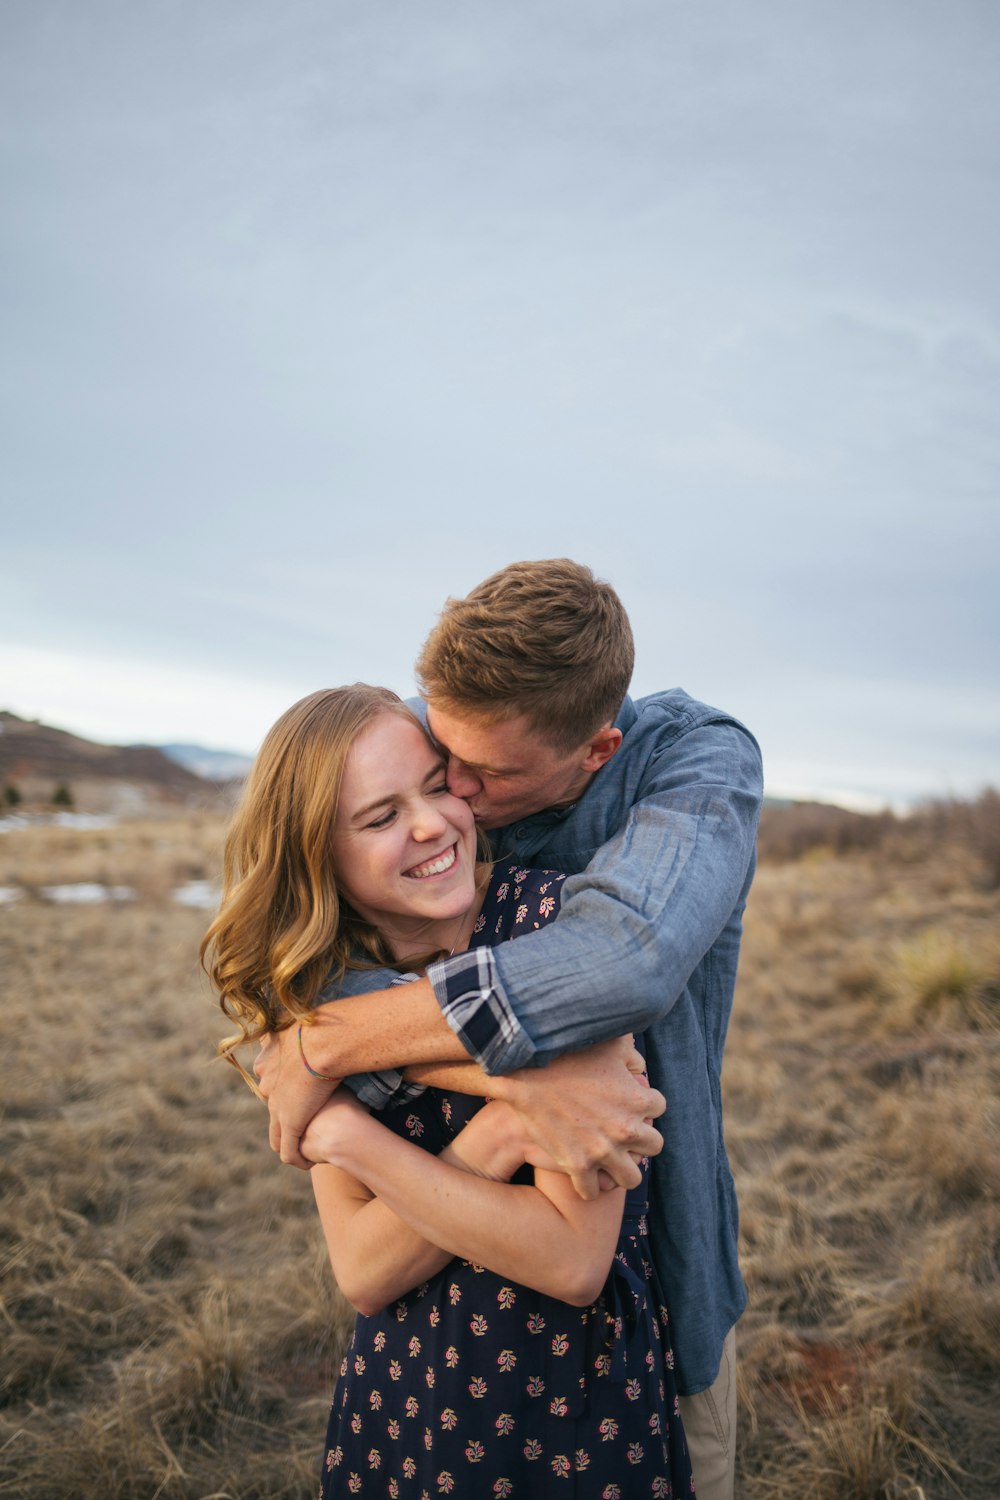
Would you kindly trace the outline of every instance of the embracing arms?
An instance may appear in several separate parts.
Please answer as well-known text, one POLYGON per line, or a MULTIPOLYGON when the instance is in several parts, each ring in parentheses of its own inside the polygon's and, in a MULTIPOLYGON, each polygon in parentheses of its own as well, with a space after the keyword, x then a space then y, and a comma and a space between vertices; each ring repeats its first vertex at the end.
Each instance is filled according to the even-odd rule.
MULTIPOLYGON (((635 773, 630 762, 615 799, 596 795, 615 762, 605 767, 573 813, 581 843, 598 849, 584 873, 567 880, 560 920, 541 931, 491 951, 489 984, 481 985, 462 954, 430 969, 430 980, 321 1007, 305 1036, 311 1066, 332 1076, 412 1063, 476 1058, 494 1078, 491 1091, 531 1117, 534 1132, 586 1196, 596 1191, 596 1163, 604 1164, 618 1183, 631 1187, 637 1179, 629 1149, 652 1155, 659 1145, 644 1122, 662 1112, 662 1096, 642 1097, 624 1070, 590 1079, 587 1054, 559 1055, 647 1025, 668 1012, 710 947, 734 970, 742 909, 751 874, 761 793, 760 755, 752 738, 731 720, 710 717, 690 728, 677 716, 639 741, 643 758, 635 773)), ((271 1112, 271 1141, 284 1160, 303 1164, 296 1145, 303 1128, 330 1089, 305 1075, 285 1035, 262 1080, 271 1112)))
MULTIPOLYGON (((351 997, 317 1009, 315 1024, 303 1029, 303 1047, 314 1071, 326 1071, 312 1059, 330 1054, 340 1062, 346 1048, 349 1072, 361 1071, 352 1061, 371 1035, 371 1049, 361 1056, 383 1055, 387 1044, 382 1040, 383 998, 389 1002, 388 1015, 396 1014, 394 1004, 404 994, 412 1008, 404 1020, 428 1059, 440 1050, 450 1056, 412 1067, 413 1080, 501 1100, 517 1111, 529 1135, 525 1158, 532 1166, 552 1162, 573 1178, 577 1193, 591 1199, 598 1191, 597 1170, 600 1166, 620 1187, 636 1187, 640 1173, 633 1157, 656 1155, 663 1141, 652 1122, 666 1107, 663 1096, 646 1082, 643 1061, 628 1035, 555 1060, 543 1072, 525 1068, 504 1076, 487 1077, 470 1059, 444 1021, 430 985, 424 980, 362 997, 351 997)), ((266 1041, 254 1065, 270 1110, 270 1143, 286 1163, 308 1165, 298 1147, 302 1130, 331 1094, 336 1083, 313 1079, 299 1060, 294 1027, 266 1041)), ((404 1064, 398 1043, 390 1041, 391 1055, 404 1064)))
POLYGON ((393 1133, 343 1090, 313 1119, 301 1142, 306 1155, 324 1164, 313 1167, 312 1179, 335 1278, 347 1298, 360 1312, 373 1313, 435 1273, 456 1255, 574 1305, 588 1306, 600 1293, 615 1250, 624 1200, 621 1190, 602 1194, 597 1202, 583 1203, 563 1173, 537 1170, 534 1187, 507 1181, 525 1159, 523 1134, 512 1111, 498 1101, 484 1106, 439 1157, 393 1133))

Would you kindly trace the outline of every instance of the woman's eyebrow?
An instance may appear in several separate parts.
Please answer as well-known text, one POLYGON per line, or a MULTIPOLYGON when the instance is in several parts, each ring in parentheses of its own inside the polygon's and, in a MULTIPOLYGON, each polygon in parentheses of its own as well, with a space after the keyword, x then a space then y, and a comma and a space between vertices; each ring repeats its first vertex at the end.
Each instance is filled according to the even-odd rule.
MULTIPOLYGON (((353 815, 351 821, 358 822, 380 808, 395 803, 398 799, 400 794, 395 791, 390 791, 357 810, 353 815)), ((426 787, 431 782, 436 780, 444 774, 446 767, 445 761, 441 759, 429 770, 423 779, 422 786, 426 787)))
POLYGON ((351 822, 358 822, 380 808, 394 803, 397 798, 396 792, 388 792, 357 810, 352 815, 351 822))

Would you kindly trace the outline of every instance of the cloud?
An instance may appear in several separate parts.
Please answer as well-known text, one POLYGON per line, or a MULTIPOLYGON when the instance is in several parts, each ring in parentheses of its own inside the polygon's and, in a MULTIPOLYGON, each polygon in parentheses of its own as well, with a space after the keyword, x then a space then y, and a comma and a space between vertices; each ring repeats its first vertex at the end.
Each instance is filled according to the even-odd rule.
MULTIPOLYGON (((1000 209, 994 188, 1000 106, 991 68, 1000 19, 970 0, 942 11, 925 0, 818 8, 576 3, 407 7, 390 0, 355 9, 307 0, 290 13, 258 0, 179 9, 53 2, 12 16, 0 65, 8 297, 0 362, 7 510, 0 573, 0 640, 71 659, 123 739, 122 707, 149 723, 143 681, 189 722, 226 682, 250 704, 239 744, 254 736, 258 694, 364 676, 408 688, 414 651, 443 599, 516 556, 576 555, 612 577, 636 618, 643 688, 676 681, 761 720, 790 762, 827 744, 850 765, 909 766, 912 716, 900 718, 898 755, 880 740, 898 691, 994 702, 1000 354, 996 331, 1000 209), (849 716, 844 680, 882 684, 869 720, 849 716), (778 712, 789 695, 809 702, 808 721, 778 712)), ((940 775, 987 750, 965 712, 949 714, 925 774, 940 775)), ((23 701, 70 702, 41 665, 23 701)))

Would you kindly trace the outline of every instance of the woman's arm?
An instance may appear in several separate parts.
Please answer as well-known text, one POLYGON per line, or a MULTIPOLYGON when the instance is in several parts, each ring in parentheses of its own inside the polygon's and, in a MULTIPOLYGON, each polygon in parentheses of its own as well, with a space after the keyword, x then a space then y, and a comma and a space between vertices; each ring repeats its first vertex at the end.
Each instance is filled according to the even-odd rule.
MULTIPOLYGON (((416 1231, 373 1194, 358 1177, 324 1159, 336 1152, 337 1142, 350 1136, 369 1120, 369 1112, 348 1090, 340 1089, 314 1119, 302 1141, 307 1156, 318 1163, 312 1167, 311 1178, 333 1272, 340 1289, 358 1311, 368 1314, 379 1311, 383 1306, 440 1270, 454 1256, 416 1231)), ((486 1108, 480 1110, 438 1158, 454 1168, 506 1182, 524 1161, 515 1120, 506 1110, 486 1108)), ((379 1125, 381 1135, 396 1141, 394 1134, 379 1125)), ((415 1147, 421 1157, 429 1154, 415 1147)))
POLYGON ((481 1110, 439 1158, 397 1136, 357 1107, 319 1116, 303 1144, 330 1165, 313 1169, 315 1189, 335 1276, 350 1301, 362 1312, 373 1312, 436 1272, 455 1254, 574 1305, 587 1306, 601 1291, 617 1242, 624 1199, 623 1191, 606 1192, 595 1202, 583 1202, 560 1172, 537 1171, 535 1186, 514 1185, 505 1180, 525 1160, 520 1125, 508 1107, 496 1103, 481 1110))
POLYGON ((461 1061, 409 1065, 402 1070, 405 1081, 481 1098, 497 1098, 497 1080, 486 1074, 479 1064, 467 1060, 461 1061))

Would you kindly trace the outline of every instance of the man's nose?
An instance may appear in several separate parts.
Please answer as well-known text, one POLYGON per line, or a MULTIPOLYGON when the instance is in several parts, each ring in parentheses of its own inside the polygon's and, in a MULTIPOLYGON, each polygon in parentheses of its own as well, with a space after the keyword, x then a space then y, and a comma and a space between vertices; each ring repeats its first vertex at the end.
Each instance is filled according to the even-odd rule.
POLYGON ((473 797, 481 791, 483 786, 481 778, 465 763, 451 755, 448 762, 447 775, 447 781, 449 789, 454 795, 466 799, 473 797))

